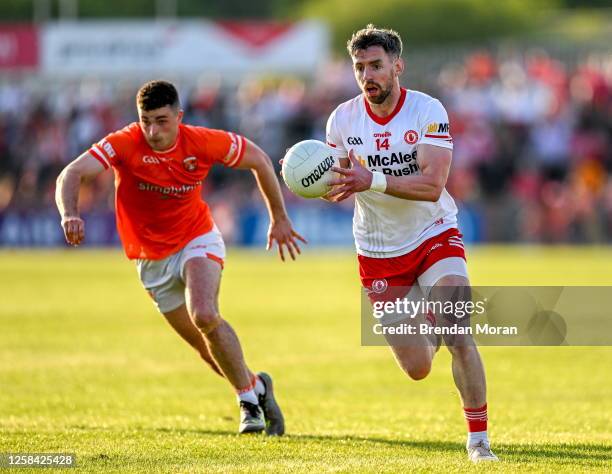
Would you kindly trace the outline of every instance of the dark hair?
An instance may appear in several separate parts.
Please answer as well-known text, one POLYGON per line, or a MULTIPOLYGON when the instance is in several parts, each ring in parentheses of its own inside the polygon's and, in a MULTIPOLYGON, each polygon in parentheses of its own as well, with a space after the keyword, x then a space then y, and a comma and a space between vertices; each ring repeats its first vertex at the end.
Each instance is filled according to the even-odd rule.
POLYGON ((366 27, 354 33, 351 38, 347 43, 347 48, 351 56, 354 56, 357 51, 366 49, 372 46, 379 46, 383 48, 386 53, 396 58, 400 57, 402 52, 402 43, 400 35, 396 31, 389 29, 378 28, 372 24, 368 24, 366 27))
POLYGON ((145 83, 138 91, 136 96, 136 100, 138 107, 145 111, 148 111, 164 107, 165 106, 170 106, 175 109, 179 108, 180 104, 177 90, 173 84, 169 82, 161 80, 156 80, 145 83))

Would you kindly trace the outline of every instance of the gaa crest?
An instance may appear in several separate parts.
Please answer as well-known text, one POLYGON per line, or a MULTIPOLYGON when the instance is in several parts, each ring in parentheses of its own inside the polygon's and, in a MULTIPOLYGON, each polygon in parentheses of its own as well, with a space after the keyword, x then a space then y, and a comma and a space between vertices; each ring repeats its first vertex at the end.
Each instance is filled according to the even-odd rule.
POLYGON ((186 171, 190 172, 194 172, 197 168, 197 158, 193 156, 188 157, 184 158, 183 162, 183 166, 186 171))

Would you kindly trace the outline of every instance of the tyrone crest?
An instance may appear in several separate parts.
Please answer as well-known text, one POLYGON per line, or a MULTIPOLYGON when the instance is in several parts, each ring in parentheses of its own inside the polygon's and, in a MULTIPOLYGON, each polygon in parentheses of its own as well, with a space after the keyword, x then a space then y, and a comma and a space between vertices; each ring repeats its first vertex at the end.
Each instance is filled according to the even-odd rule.
POLYGON ((411 145, 416 143, 417 142, 419 137, 417 132, 414 130, 407 130, 404 135, 404 139, 407 143, 411 145))
POLYGON ((183 161, 183 166, 186 171, 190 172, 194 172, 197 168, 197 158, 193 156, 189 156, 191 157, 186 157, 183 161))
POLYGON ((372 282, 371 289, 371 291, 378 294, 383 293, 387 290, 388 286, 388 283, 386 279, 377 279, 372 282))

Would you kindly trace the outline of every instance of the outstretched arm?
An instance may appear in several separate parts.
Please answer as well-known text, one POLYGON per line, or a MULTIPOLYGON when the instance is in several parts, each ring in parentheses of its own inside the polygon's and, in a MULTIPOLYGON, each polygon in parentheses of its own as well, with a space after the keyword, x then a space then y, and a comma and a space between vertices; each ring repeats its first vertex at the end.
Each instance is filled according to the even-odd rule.
POLYGON ((265 152, 250 140, 246 139, 246 147, 243 158, 237 168, 242 169, 251 169, 257 181, 259 189, 263 197, 267 207, 270 219, 267 247, 268 251, 273 245, 274 241, 277 241, 280 258, 284 261, 284 246, 286 246, 291 257, 294 261, 297 254, 301 253, 297 240, 307 243, 305 239, 294 230, 287 214, 280 188, 271 160, 265 152))
MULTIPOLYGON (((386 175, 386 186, 385 193, 403 199, 421 201, 430 201, 434 202, 438 200, 446 184, 452 158, 452 153, 449 149, 427 144, 418 145, 417 160, 422 174, 398 177, 386 175)), ((369 190, 372 184, 373 173, 359 163, 351 150, 348 155, 352 166, 348 169, 334 167, 332 170, 343 175, 329 183, 338 186, 327 195, 330 197, 339 196, 337 200, 342 200, 357 192, 369 190)))
POLYGON ((92 179, 99 174, 105 169, 103 165, 88 152, 85 152, 65 167, 57 178, 56 186, 55 199, 61 218, 61 223, 67 243, 77 247, 84 239, 84 223, 79 214, 78 205, 78 200, 81 182, 88 179, 92 179))

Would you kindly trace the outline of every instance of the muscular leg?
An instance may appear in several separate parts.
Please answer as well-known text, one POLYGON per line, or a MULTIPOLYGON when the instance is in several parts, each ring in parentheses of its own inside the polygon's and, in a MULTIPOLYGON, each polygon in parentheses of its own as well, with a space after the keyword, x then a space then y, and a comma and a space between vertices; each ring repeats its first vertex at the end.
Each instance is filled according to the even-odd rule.
POLYGON ((486 402, 486 382, 484 368, 476 345, 467 345, 465 346, 449 346, 448 348, 452 355, 452 372, 455 383, 459 391, 465 408, 475 408, 483 406, 486 402))
MULTIPOLYGON (((213 358, 207 345, 202 333, 194 323, 189 314, 185 305, 181 305, 180 307, 174 310, 164 313, 166 319, 176 332, 198 352, 200 356, 211 368, 216 373, 223 377, 221 370, 213 358)), ((255 376, 249 371, 251 379, 255 376)))
MULTIPOLYGON (((437 349, 437 341, 435 335, 426 335, 417 331, 416 334, 391 334, 385 333, 386 340, 391 349, 400 368, 413 380, 421 380, 429 374, 434 356, 437 349)), ((387 291, 384 301, 393 301, 397 298, 412 301, 417 301, 423 298, 422 292, 418 285, 414 285, 409 289, 405 287, 390 287, 387 291)), ((412 318, 406 313, 406 318, 393 323, 382 321, 386 328, 396 327, 400 328, 405 324, 418 328, 426 321, 424 315, 420 314, 412 318)), ((384 316, 392 321, 404 315, 389 313, 384 316)))
MULTIPOLYGON (((475 342, 470 334, 444 335, 445 342, 452 356, 452 370, 454 381, 462 398, 464 415, 467 423, 468 433, 466 445, 469 460, 475 463, 486 461, 498 461, 497 457, 491 451, 488 439, 486 393, 486 382, 484 368, 475 342)), ((459 275, 449 275, 439 279, 430 292, 429 301, 439 302, 465 303, 471 300, 471 289, 467 278, 459 275)), ((470 327, 469 314, 462 318, 460 313, 452 315, 439 315, 437 322, 442 326, 456 325, 460 327, 470 327)))
POLYGON ((168 322, 178 334, 198 352, 200 356, 215 372, 223 377, 223 374, 215 361, 212 357, 202 334, 191 319, 185 304, 176 309, 163 314, 168 322))
MULTIPOLYGON (((421 334, 415 334, 413 335, 388 335, 386 338, 400 367, 408 376, 414 380, 420 380, 425 378, 430 372, 436 349, 431 340, 428 336, 421 334)), ((410 323, 418 325, 425 322, 425 318, 421 315, 410 321, 410 323)))
POLYGON ((236 334, 230 325, 220 317, 218 306, 218 296, 221 272, 221 268, 218 263, 203 257, 189 259, 185 264, 184 270, 186 286, 187 309, 196 326, 200 329, 213 357, 221 371, 235 389, 240 390, 251 385, 251 374, 246 365, 240 344, 236 334))
MULTIPOLYGON (((446 344, 452 356, 452 371, 454 380, 463 402, 464 408, 471 408, 482 407, 486 402, 486 382, 484 368, 476 345, 471 335, 445 338, 446 344)), ((430 294, 430 300, 441 300, 448 299, 449 292, 447 288, 452 287, 469 288, 469 282, 464 276, 450 275, 441 278, 433 287, 430 294)))

